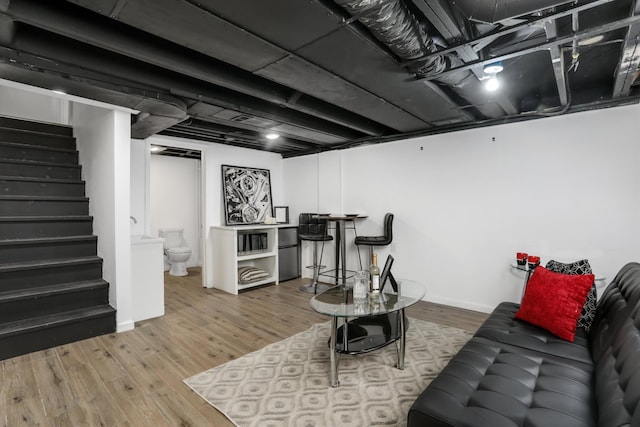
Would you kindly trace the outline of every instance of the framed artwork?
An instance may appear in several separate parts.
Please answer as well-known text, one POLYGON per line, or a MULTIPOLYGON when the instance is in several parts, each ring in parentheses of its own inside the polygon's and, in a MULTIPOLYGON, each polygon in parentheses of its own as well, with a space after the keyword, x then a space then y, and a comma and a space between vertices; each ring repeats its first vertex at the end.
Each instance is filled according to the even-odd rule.
POLYGON ((238 166, 222 165, 222 173, 223 193, 226 225, 240 225, 264 223, 266 218, 273 216, 270 176, 269 170, 238 166))
POLYGON ((274 208, 276 223, 287 224, 289 223, 289 210, 288 206, 275 206, 274 208))

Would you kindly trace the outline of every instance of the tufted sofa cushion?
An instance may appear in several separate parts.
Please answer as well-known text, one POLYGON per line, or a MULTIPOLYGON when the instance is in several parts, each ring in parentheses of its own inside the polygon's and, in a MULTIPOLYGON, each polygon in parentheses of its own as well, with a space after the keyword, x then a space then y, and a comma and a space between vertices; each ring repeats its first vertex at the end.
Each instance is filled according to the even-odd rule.
POLYGON ((599 427, 640 426, 640 264, 631 263, 623 267, 602 295, 591 331, 591 347, 596 371, 595 380, 595 390, 600 410, 598 423, 599 427))
POLYGON ((631 427, 640 426, 640 264, 631 263, 623 267, 604 293, 598 305, 596 316, 590 333, 579 332, 573 343, 562 340, 539 328, 513 319, 518 306, 511 303, 501 303, 478 331, 415 401, 408 414, 408 427, 468 427, 473 426, 514 427, 568 426, 631 427))
POLYGON ((567 427, 579 427, 596 426, 597 412, 592 383, 593 365, 526 350, 482 338, 474 337, 467 343, 415 402, 408 415, 408 426, 474 426, 513 427, 517 426, 538 427, 560 426, 567 427))
POLYGON ((545 354, 558 356, 578 361, 584 363, 591 363, 592 359, 588 344, 588 337, 585 331, 578 329, 573 343, 558 337, 552 333, 526 322, 514 319, 515 314, 520 306, 514 303, 504 302, 498 305, 492 314, 477 331, 475 336, 482 337, 498 342, 540 352, 545 354))

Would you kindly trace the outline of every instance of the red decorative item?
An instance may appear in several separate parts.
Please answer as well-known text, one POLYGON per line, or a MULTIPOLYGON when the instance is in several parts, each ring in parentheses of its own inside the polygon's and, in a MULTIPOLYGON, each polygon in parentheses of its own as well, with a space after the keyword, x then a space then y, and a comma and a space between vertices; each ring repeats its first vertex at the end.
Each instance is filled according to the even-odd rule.
POLYGON ((516 256, 517 264, 521 266, 523 266, 526 264, 528 255, 527 253, 519 252, 517 252, 516 256))
POLYGON ((538 256, 529 255, 527 259, 528 261, 530 271, 531 270, 535 269, 540 263, 540 257, 538 256))
POLYGON ((515 315, 516 319, 523 320, 547 330, 555 335, 573 343, 578 320, 595 277, 593 274, 579 275, 569 275, 552 272, 543 267, 537 267, 533 273, 528 283, 520 308, 515 315))

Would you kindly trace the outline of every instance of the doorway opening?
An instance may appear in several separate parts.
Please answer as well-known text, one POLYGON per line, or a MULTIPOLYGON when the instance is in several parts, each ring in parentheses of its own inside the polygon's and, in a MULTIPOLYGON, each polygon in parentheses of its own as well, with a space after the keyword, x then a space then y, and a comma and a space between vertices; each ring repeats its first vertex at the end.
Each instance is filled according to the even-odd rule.
MULTIPOLYGON (((152 235, 160 235, 160 230, 167 229, 178 229, 183 230, 184 245, 192 251, 186 262, 187 269, 194 267, 202 267, 204 259, 204 243, 202 205, 202 153, 200 149, 151 144, 150 149, 151 153, 149 170, 150 218, 150 230, 152 235)), ((169 267, 165 256, 165 272, 169 267)))

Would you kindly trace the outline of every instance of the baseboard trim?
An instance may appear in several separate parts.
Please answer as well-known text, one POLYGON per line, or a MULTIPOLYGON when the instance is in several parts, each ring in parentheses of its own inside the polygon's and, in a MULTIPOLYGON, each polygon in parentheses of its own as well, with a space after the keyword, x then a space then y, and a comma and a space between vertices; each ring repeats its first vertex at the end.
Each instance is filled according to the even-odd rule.
POLYGON ((135 324, 134 322, 130 320, 131 321, 121 322, 117 323, 116 328, 116 332, 119 333, 129 331, 134 329, 135 328, 135 324))
POLYGON ((429 302, 460 308, 485 313, 491 313, 495 307, 482 304, 478 304, 467 301, 450 299, 451 298, 444 298, 436 296, 429 294, 422 300, 429 302))

